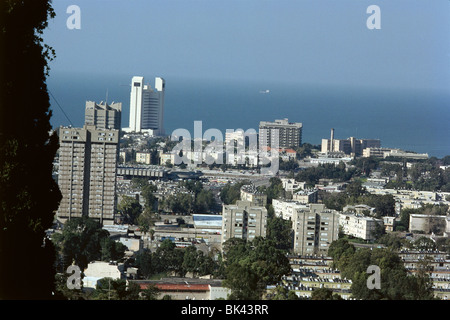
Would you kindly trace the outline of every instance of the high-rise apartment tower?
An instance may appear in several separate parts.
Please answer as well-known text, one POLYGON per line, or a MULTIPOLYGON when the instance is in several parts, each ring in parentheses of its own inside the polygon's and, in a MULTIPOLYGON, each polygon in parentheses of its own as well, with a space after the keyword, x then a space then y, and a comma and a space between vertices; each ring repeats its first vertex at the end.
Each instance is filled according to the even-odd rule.
POLYGON ((302 123, 290 123, 287 118, 280 120, 276 120, 273 122, 261 121, 259 127, 259 144, 261 149, 265 147, 278 148, 284 148, 297 147, 301 145, 302 141, 302 123))
POLYGON ((58 183, 62 194, 62 199, 56 216, 62 223, 72 218, 86 216, 99 220, 103 224, 113 224, 116 204, 115 195, 117 159, 119 140, 119 130, 99 128, 91 125, 86 125, 82 128, 63 127, 59 128, 59 140, 60 144, 59 155, 58 183))
POLYGON ((114 103, 114 102, 109 105, 105 102, 98 104, 92 101, 87 101, 85 111, 85 125, 92 125, 98 127, 96 128, 111 129, 115 129, 120 130, 121 126, 121 119, 122 103, 114 103))

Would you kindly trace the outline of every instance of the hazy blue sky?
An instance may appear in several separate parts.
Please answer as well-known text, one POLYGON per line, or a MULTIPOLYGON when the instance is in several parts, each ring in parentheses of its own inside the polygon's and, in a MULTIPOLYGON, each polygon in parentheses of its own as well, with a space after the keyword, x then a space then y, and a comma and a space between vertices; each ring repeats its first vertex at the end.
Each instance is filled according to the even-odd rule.
POLYGON ((53 0, 53 6, 57 15, 50 23, 45 35, 45 41, 56 50, 57 57, 51 64, 53 72, 113 73, 117 74, 172 77, 280 80, 291 82, 420 88, 429 88, 448 91, 450 83, 450 0, 444 0, 338 0, 157 0, 53 0), (378 5, 381 10, 381 30, 369 30, 365 24, 370 14, 365 12, 369 5, 378 5), (81 10, 81 30, 69 30, 65 24, 70 15, 65 11, 69 5, 78 5, 81 10))

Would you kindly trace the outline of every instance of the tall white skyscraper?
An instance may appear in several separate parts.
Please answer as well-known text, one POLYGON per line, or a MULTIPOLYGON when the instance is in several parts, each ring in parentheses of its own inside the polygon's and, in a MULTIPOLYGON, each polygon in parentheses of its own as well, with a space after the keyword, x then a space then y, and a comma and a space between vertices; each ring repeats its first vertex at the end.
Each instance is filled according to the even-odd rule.
POLYGON ((130 105, 130 111, 129 128, 122 129, 127 132, 147 132, 154 136, 160 136, 165 134, 164 129, 164 100, 165 82, 163 78, 157 77, 155 79, 155 87, 153 88, 149 85, 144 83, 144 77, 138 76, 133 77, 131 82, 130 105))

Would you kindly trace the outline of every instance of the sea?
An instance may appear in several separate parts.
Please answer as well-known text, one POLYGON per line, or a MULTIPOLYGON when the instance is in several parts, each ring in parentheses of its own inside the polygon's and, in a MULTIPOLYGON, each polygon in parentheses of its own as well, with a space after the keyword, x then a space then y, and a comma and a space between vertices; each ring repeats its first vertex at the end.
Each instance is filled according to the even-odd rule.
MULTIPOLYGON (((431 157, 442 158, 450 153, 450 92, 438 92, 422 89, 398 89, 283 82, 277 79, 271 81, 215 78, 191 78, 184 76, 163 76, 165 83, 164 123, 166 134, 170 135, 175 129, 187 129, 194 137, 194 121, 201 121, 202 132, 211 129, 219 129, 224 135, 227 129, 258 130, 260 121, 272 121, 286 118, 291 122, 299 122, 303 124, 302 142, 320 146, 321 140, 329 137, 333 127, 336 140, 352 137, 360 139, 380 139, 382 147, 399 149, 421 153, 426 153, 431 157)), ((50 98, 52 113, 51 123, 54 128, 64 125, 83 127, 85 102, 90 101, 122 102, 122 127, 127 127, 129 123, 129 107, 131 75, 113 74, 82 74, 58 72, 50 72, 47 82, 50 98)), ((154 87, 154 75, 142 75, 147 83, 154 87)))

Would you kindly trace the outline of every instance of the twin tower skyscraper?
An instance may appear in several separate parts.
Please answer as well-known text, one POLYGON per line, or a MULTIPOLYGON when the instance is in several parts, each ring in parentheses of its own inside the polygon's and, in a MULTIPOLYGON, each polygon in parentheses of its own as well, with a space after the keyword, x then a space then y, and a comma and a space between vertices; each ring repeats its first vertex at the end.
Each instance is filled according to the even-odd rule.
POLYGON ((140 76, 134 76, 131 81, 130 104, 130 110, 129 127, 122 130, 126 132, 147 133, 153 136, 162 136, 165 134, 164 127, 164 103, 165 81, 162 77, 155 77, 155 85, 153 89, 149 84, 144 84, 144 77, 140 76))

